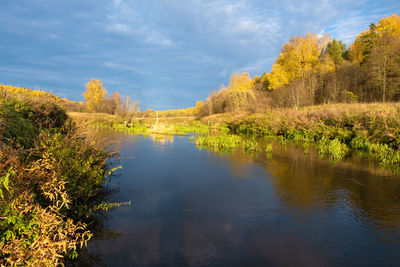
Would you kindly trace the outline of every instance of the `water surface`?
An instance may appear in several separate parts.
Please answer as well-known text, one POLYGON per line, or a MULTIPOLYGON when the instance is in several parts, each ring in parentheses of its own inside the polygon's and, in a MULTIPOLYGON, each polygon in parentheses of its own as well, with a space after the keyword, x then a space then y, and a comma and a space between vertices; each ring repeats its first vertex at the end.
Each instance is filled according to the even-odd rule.
POLYGON ((108 213, 108 219, 104 222, 109 231, 98 239, 89 243, 87 259, 87 264, 114 266, 400 266, 400 179, 386 174, 370 164, 352 160, 336 164, 318 158, 312 153, 304 154, 303 150, 292 147, 284 149, 274 148, 273 155, 245 153, 241 151, 230 153, 219 153, 197 148, 186 136, 171 136, 167 138, 145 137, 113 132, 112 137, 120 139, 122 172, 119 178, 120 189, 114 196, 115 201, 132 201, 132 205, 120 207, 108 213))

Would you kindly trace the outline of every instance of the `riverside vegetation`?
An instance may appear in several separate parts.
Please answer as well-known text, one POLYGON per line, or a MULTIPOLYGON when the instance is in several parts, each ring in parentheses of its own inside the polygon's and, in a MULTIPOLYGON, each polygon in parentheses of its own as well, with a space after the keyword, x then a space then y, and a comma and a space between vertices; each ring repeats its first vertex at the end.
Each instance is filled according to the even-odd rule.
POLYGON ((40 97, 28 96, 20 92, 16 94, 6 90, 0 90, 0 265, 56 266, 64 261, 64 257, 76 258, 78 249, 86 244, 93 234, 87 224, 94 212, 109 207, 103 201, 101 195, 106 193, 106 184, 113 170, 108 162, 111 154, 106 151, 102 143, 84 127, 71 120, 53 96, 40 97))

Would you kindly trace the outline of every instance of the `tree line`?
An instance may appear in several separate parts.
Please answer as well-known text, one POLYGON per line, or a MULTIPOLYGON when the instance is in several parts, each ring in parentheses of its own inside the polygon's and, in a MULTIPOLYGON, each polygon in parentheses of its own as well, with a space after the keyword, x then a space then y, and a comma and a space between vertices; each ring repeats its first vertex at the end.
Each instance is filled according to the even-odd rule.
POLYGON ((274 63, 270 72, 251 78, 248 73, 233 74, 227 87, 223 86, 218 92, 214 90, 205 101, 197 101, 195 111, 198 116, 202 116, 244 109, 254 111, 268 107, 286 107, 297 108, 304 106, 343 102, 384 102, 400 100, 400 17, 396 14, 380 19, 378 24, 371 23, 368 29, 360 33, 348 49, 342 41, 333 39, 328 33, 321 37, 309 33, 304 36, 294 36, 286 43, 282 45, 280 54, 274 63))
POLYGON ((93 79, 86 84, 86 90, 83 94, 85 101, 87 110, 91 112, 101 112, 118 115, 122 117, 131 117, 140 111, 140 107, 138 101, 133 101, 129 95, 125 95, 122 99, 119 92, 115 91, 110 96, 106 98, 107 90, 103 86, 101 81, 93 79))

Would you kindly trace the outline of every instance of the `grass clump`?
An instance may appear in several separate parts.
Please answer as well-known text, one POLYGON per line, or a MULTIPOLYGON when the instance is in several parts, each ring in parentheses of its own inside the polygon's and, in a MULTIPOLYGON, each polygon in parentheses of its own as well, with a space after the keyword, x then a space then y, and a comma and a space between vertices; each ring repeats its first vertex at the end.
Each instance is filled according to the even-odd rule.
POLYGON ((318 142, 317 147, 317 152, 322 156, 330 159, 334 161, 340 160, 344 158, 347 155, 348 151, 348 147, 337 139, 335 139, 331 140, 325 137, 324 137, 318 142))
POLYGON ((262 149, 258 142, 254 140, 243 140, 242 143, 242 148, 246 151, 256 151, 254 152, 262 151, 262 149))
POLYGON ((272 143, 270 143, 266 146, 265 151, 267 153, 272 153, 273 151, 273 147, 272 143))
POLYGON ((233 135, 226 135, 214 136, 208 135, 210 136, 201 136, 197 137, 196 142, 195 140, 196 145, 212 147, 218 148, 231 149, 235 148, 239 146, 241 142, 241 138, 239 136, 233 135))
POLYGON ((149 130, 149 128, 137 121, 132 121, 132 122, 125 124, 113 124, 111 128, 115 130, 127 132, 135 134, 140 134, 147 133, 149 130))

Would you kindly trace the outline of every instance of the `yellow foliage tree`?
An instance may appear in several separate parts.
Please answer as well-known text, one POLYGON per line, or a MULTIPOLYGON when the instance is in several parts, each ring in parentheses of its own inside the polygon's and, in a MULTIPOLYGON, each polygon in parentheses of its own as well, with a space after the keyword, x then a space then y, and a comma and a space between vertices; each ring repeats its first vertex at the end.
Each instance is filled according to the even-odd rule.
POLYGON ((204 102, 202 101, 197 101, 195 106, 195 110, 194 111, 195 115, 200 115, 203 111, 204 106, 204 102))
POLYGON ((363 63, 367 60, 371 53, 373 48, 377 43, 379 38, 381 38, 385 35, 389 36, 396 37, 400 36, 400 17, 394 13, 393 15, 385 18, 380 19, 379 23, 377 25, 371 24, 369 28, 358 35, 355 40, 350 46, 349 53, 350 51, 350 58, 354 61, 359 63, 363 63))
POLYGON ((87 90, 82 94, 84 96, 87 107, 89 111, 101 111, 102 106, 105 102, 105 99, 107 92, 103 87, 102 82, 99 80, 92 79, 91 81, 86 84, 86 86, 87 90))
POLYGON ((313 34, 306 34, 305 38, 301 36, 292 37, 290 41, 284 44, 281 49, 281 53, 273 65, 271 72, 268 76, 269 85, 269 89, 275 89, 281 86, 286 85, 292 80, 302 78, 303 74, 319 64, 319 56, 322 49, 317 36, 313 34))
POLYGON ((387 34, 393 36, 399 36, 400 34, 400 18, 398 15, 394 14, 393 15, 385 18, 380 19, 380 20, 376 28, 377 28, 377 32, 379 37, 384 36, 382 35, 387 34))
POLYGON ((230 80, 229 89, 236 90, 249 90, 252 86, 252 80, 249 73, 240 73, 242 74, 237 73, 233 73, 230 78, 230 80))

